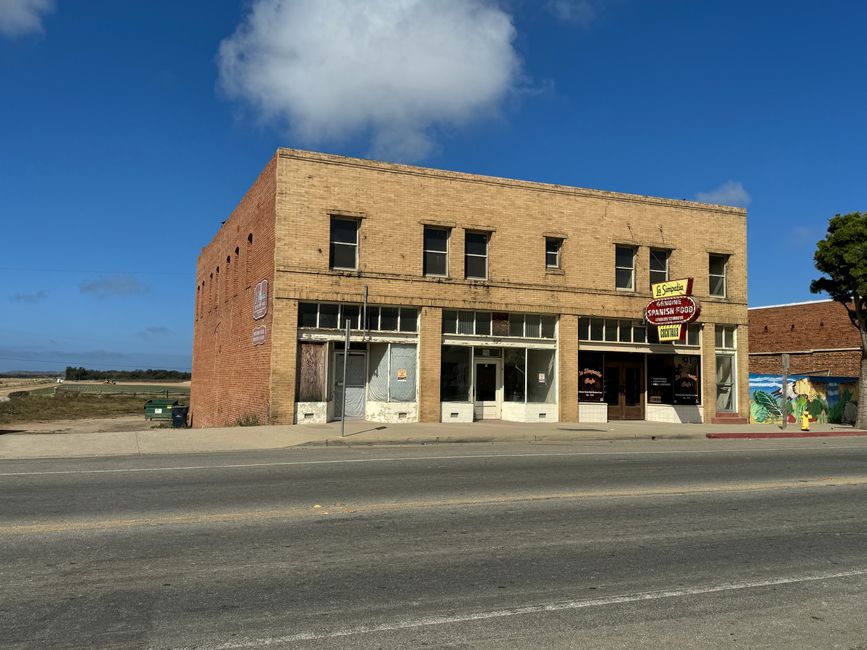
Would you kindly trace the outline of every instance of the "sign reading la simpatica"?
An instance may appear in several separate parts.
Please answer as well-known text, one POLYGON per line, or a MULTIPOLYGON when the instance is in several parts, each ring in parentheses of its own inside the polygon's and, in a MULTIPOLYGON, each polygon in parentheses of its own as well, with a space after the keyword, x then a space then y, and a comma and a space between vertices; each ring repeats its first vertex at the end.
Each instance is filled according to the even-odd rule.
POLYGON ((645 320, 649 325, 657 327, 659 341, 683 341, 685 337, 685 325, 697 319, 700 313, 700 303, 696 298, 690 295, 692 290, 693 278, 682 279, 653 284, 652 289, 653 300, 649 302, 644 311, 645 320))

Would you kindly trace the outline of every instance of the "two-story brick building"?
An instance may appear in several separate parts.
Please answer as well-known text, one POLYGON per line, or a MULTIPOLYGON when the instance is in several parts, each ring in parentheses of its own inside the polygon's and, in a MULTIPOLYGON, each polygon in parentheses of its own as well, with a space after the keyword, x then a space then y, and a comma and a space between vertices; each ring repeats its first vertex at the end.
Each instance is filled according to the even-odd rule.
POLYGON ((193 426, 232 425, 244 417, 270 423, 321 422, 340 416, 345 388, 346 416, 377 421, 467 422, 487 418, 520 421, 597 422, 625 418, 664 421, 705 421, 748 413, 746 212, 738 208, 482 176, 280 148, 198 260, 191 413, 193 426), (652 282, 690 277, 702 311, 681 342, 663 344, 643 319, 652 282), (349 349, 343 341, 346 321, 352 326, 349 349))

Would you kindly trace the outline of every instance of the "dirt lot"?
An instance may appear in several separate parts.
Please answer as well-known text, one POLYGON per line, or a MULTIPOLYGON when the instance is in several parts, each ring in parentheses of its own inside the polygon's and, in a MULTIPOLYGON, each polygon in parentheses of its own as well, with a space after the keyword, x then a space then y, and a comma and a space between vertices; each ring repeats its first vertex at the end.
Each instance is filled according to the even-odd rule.
POLYGON ((54 379, 48 379, 44 378, 0 378, 0 398, 5 397, 11 392, 47 387, 56 383, 54 379))
POLYGON ((55 433, 90 433, 145 430, 162 426, 160 422, 146 421, 142 415, 129 415, 120 417, 72 419, 64 419, 47 422, 18 422, 6 424, 0 424, 0 434, 20 434, 27 433, 32 434, 55 433))

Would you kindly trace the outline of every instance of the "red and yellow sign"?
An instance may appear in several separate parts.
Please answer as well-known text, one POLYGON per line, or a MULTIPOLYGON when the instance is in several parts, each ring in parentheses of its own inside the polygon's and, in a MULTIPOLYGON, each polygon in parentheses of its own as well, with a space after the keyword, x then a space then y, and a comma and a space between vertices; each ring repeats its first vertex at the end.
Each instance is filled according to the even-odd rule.
POLYGON ((679 280, 668 281, 651 285, 654 298, 645 308, 644 312, 646 323, 658 327, 658 337, 660 342, 675 341, 683 341, 685 337, 685 329, 684 325, 695 320, 700 315, 700 305, 697 299, 691 296, 693 279, 688 278, 679 280))

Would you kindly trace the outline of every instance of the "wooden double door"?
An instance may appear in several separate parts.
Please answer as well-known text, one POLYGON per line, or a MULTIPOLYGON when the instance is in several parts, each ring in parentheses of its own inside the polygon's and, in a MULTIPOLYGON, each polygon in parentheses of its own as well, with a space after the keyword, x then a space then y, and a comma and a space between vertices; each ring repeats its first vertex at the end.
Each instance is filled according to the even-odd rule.
POLYGON ((645 366, 644 355, 635 354, 623 355, 607 354, 605 356, 604 381, 605 400, 608 406, 608 420, 643 420, 645 416, 645 393, 644 384, 645 366))

